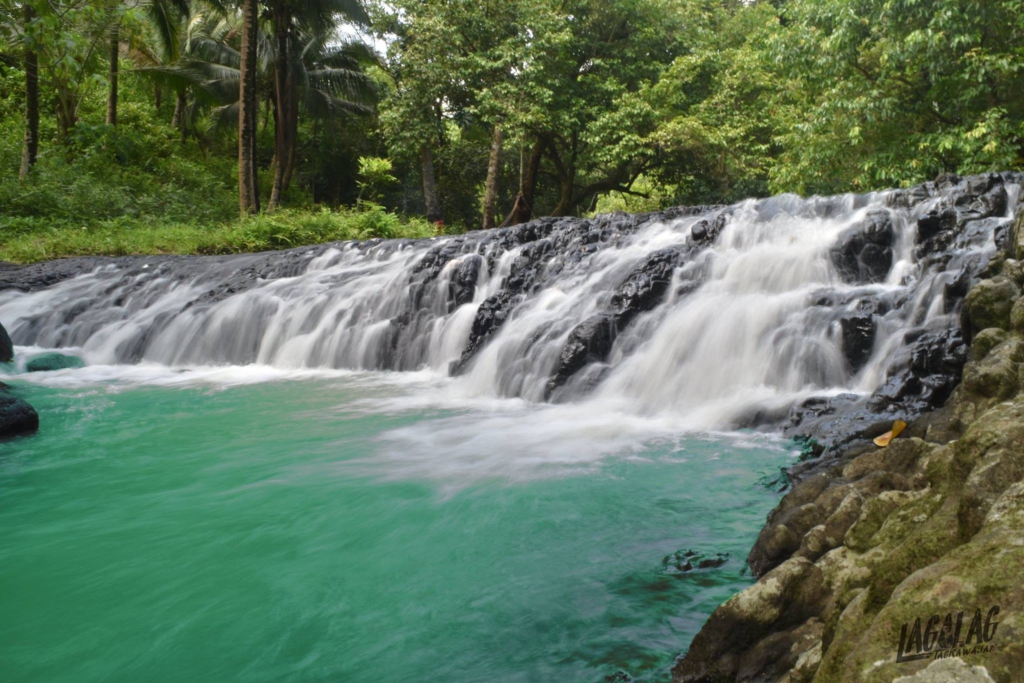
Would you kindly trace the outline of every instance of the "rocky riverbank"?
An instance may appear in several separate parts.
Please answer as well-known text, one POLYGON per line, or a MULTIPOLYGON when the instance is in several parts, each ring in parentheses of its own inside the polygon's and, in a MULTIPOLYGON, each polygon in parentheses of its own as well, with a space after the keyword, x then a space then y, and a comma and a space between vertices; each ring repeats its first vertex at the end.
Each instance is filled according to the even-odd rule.
MULTIPOLYGON (((845 421, 860 428, 817 461, 809 460, 790 471, 795 483, 771 514, 747 560, 758 582, 718 607, 673 670, 673 683, 768 682, 800 683, 867 682, 1020 682, 1024 677, 1024 400, 1024 213, 1014 225, 1005 251, 996 255, 971 287, 961 310, 961 334, 969 349, 959 385, 942 407, 912 420, 906 432, 882 449, 869 440, 881 427, 869 421, 845 421)), ((838 438, 844 429, 833 422, 825 433, 838 438)))

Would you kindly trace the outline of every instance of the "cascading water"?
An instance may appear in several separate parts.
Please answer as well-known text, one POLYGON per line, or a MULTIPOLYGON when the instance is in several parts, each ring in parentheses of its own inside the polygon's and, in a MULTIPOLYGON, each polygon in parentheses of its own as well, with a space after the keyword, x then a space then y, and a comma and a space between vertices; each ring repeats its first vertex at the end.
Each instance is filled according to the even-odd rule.
MULTIPOLYGON (((698 208, 636 217, 613 215, 591 219, 543 219, 515 228, 421 241, 347 243, 252 256, 176 258, 140 257, 111 261, 44 289, 0 292, 0 315, 18 345, 78 348, 91 364, 150 362, 168 365, 263 364, 283 368, 427 369, 460 375, 459 387, 467 396, 518 397, 533 401, 598 401, 643 414, 671 413, 697 428, 733 427, 781 419, 792 405, 812 396, 869 395, 910 365, 908 340, 949 346, 956 329, 955 305, 1005 234, 1016 205, 1020 176, 1007 174, 944 180, 908 190, 805 200, 787 195, 725 207, 698 208)), ((913 392, 901 385, 888 403, 904 407, 940 403, 956 380, 956 368, 913 392)))
POLYGON ((765 485, 798 455, 778 430, 809 434, 826 445, 941 405, 959 380, 966 350, 957 315, 960 301, 1007 235, 1024 175, 1004 174, 941 180, 908 190, 805 200, 792 196, 637 216, 543 219, 511 228, 429 240, 334 244, 257 255, 63 260, 19 268, 0 264, 0 318, 16 343, 16 366, 0 364, 4 379, 40 412, 39 433, 0 443, 0 615, 0 676, 0 680, 67 681, 405 681, 661 681, 716 605, 752 582, 743 561, 778 493, 765 485), (54 349, 85 357, 86 367, 30 373, 25 361, 54 349))

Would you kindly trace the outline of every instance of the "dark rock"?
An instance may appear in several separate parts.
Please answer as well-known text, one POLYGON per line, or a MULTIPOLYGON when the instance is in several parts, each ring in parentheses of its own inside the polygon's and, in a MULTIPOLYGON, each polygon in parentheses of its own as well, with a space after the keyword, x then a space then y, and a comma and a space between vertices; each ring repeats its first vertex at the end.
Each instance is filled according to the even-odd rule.
POLYGON ((857 373, 868 361, 873 351, 876 333, 876 324, 873 316, 866 315, 862 316, 848 316, 840 320, 842 347, 843 353, 852 373, 857 373))
MULTIPOLYGON (((558 365, 547 385, 547 394, 549 398, 555 390, 566 384, 571 377, 589 364, 604 361, 610 352, 618 333, 629 325, 639 314, 653 309, 663 301, 672 281, 675 267, 684 256, 677 248, 667 248, 653 253, 630 274, 616 289, 611 298, 612 311, 598 314, 585 321, 572 330, 561 353, 558 365)), ((695 289, 698 283, 687 283, 678 294, 683 295, 695 289)))
POLYGON ((615 311, 618 326, 623 329, 639 313, 653 309, 662 301, 671 283, 674 269, 682 257, 678 249, 668 248, 653 253, 623 281, 612 296, 611 303, 615 311))
POLYGON ((665 557, 662 562, 665 572, 671 574, 682 574, 701 569, 707 569, 719 567, 726 563, 729 557, 728 553, 716 553, 712 555, 705 555, 700 552, 686 549, 677 551, 665 557))
POLYGON ((930 211, 919 218, 917 224, 917 240, 919 244, 932 239, 940 233, 952 230, 956 227, 957 219, 957 215, 955 210, 951 208, 939 208, 930 211))
POLYGON ((721 212, 712 219, 704 219, 696 223, 691 230, 691 239, 694 244, 702 246, 709 246, 715 242, 726 224, 730 216, 727 212, 721 212))
POLYGON ((0 323, 0 363, 8 363, 13 361, 14 354, 13 343, 5 328, 0 323))
POLYGON ((616 335, 616 326, 615 317, 611 314, 606 313, 594 316, 578 325, 571 331, 560 356, 558 366, 555 373, 550 379, 547 386, 548 395, 566 383, 571 376, 590 363, 604 361, 612 349, 616 335))
POLYGON ((480 271, 484 261, 481 256, 474 254, 462 259, 450 278, 448 296, 451 310, 472 301, 475 293, 480 271))
POLYGON ((830 251, 831 258, 841 278, 847 282, 858 283, 877 282, 883 280, 891 268, 893 256, 892 244, 894 232, 888 211, 875 211, 868 214, 862 223, 848 228, 840 234, 836 244, 830 251))
POLYGON ((55 353, 47 353, 35 357, 28 361, 25 368, 29 372, 37 372, 52 371, 70 368, 79 368, 84 367, 85 363, 79 357, 55 353))
POLYGON ((519 296, 507 290, 503 290, 483 301, 478 309, 472 325, 469 341, 460 358, 451 369, 452 374, 459 374, 464 371, 473 357, 500 328, 504 323, 519 300, 519 296))
POLYGON ((33 407, 23 400, 10 394, 6 389, 0 389, 0 438, 34 433, 38 430, 39 422, 39 416, 33 407))

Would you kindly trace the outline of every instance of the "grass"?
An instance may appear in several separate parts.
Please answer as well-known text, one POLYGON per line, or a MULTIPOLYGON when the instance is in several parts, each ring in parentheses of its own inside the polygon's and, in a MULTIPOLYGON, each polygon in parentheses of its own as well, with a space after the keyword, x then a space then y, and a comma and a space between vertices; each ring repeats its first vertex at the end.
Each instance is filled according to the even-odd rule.
POLYGON ((163 219, 121 217, 82 225, 45 218, 22 218, 0 217, 0 260, 24 264, 69 256, 92 255, 117 256, 135 254, 223 254, 282 249, 334 241, 377 238, 422 238, 436 235, 435 228, 422 219, 404 219, 375 204, 365 204, 359 209, 283 211, 251 218, 217 222, 182 222, 163 219))

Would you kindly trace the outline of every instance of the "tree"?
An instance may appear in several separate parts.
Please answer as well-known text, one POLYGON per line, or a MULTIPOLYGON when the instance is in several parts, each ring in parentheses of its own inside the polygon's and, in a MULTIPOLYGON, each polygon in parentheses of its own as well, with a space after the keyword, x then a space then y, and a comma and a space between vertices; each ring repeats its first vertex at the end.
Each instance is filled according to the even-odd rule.
POLYGON ((258 4, 257 0, 244 0, 242 6, 242 23, 239 73, 238 120, 238 168, 240 213, 244 216, 259 213, 258 169, 256 163, 257 88, 257 77, 258 4))
POLYGON ((313 48, 322 55, 330 54, 328 59, 322 60, 320 78, 328 78, 323 69, 337 69, 334 75, 340 79, 359 71, 359 59, 344 59, 354 55, 351 41, 344 41, 345 49, 334 49, 326 45, 339 19, 364 25, 370 21, 359 0, 314 0, 306 3, 293 0, 269 0, 268 7, 276 45, 274 82, 275 88, 275 154, 274 177, 268 210, 272 210, 280 204, 282 194, 290 183, 295 161, 295 151, 298 135, 299 81, 305 73, 302 67, 304 51, 313 48))
POLYGON ((19 177, 23 179, 28 175, 37 158, 39 137, 39 95, 38 72, 38 56, 32 44, 31 39, 27 37, 31 32, 30 27, 35 18, 35 10, 31 3, 25 2, 23 6, 24 20, 24 67, 26 79, 25 132, 19 177))
POLYGON ((773 189, 819 192, 850 188, 863 190, 919 181, 945 171, 965 173, 1019 166, 1024 155, 1024 98, 1019 97, 1024 81, 1024 54, 1019 47, 1024 28, 1024 6, 1014 0, 923 0, 919 2, 881 3, 868 0, 792 0, 781 7, 783 21, 765 49, 781 86, 776 101, 782 151, 771 173, 773 189))

